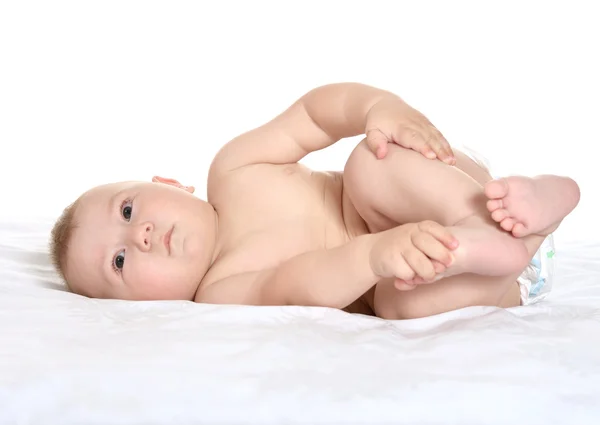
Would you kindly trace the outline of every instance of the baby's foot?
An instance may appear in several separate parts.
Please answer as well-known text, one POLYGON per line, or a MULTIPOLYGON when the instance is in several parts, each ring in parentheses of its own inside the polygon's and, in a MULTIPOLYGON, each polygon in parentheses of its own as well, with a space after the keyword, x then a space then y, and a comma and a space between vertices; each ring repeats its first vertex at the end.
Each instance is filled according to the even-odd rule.
MULTIPOLYGON (((487 206, 493 220, 499 223, 501 228, 512 234, 506 233, 476 217, 471 217, 450 228, 452 233, 459 240, 459 246, 453 253, 455 260, 451 267, 445 268, 438 264, 442 270, 433 281, 463 273, 472 273, 491 276, 502 276, 521 272, 531 259, 524 241, 519 238, 532 234, 546 236, 556 230, 561 221, 575 208, 579 201, 580 193, 578 185, 570 178, 551 175, 544 175, 532 178, 517 176, 494 180, 486 184, 485 193, 488 198, 487 206)), ((397 289, 411 290, 420 284, 429 283, 418 277, 410 281, 396 281, 397 289)))
POLYGON ((459 247, 452 252, 454 259, 453 264, 446 268, 436 263, 436 269, 438 273, 434 279, 428 282, 420 277, 408 281, 396 280, 395 287, 402 290, 411 290, 420 284, 437 282, 438 280, 459 274, 470 273, 488 276, 502 276, 520 273, 527 265, 531 259, 524 241, 513 236, 479 217, 474 216, 466 219, 454 226, 449 227, 450 231, 459 242, 459 247))
POLYGON ((488 198, 487 207, 493 220, 499 223, 502 228, 516 237, 522 237, 532 234, 546 236, 555 230, 563 219, 575 208, 579 201, 580 193, 578 185, 570 178, 551 175, 543 175, 532 178, 519 176, 506 177, 488 182, 484 188, 485 194, 488 198))

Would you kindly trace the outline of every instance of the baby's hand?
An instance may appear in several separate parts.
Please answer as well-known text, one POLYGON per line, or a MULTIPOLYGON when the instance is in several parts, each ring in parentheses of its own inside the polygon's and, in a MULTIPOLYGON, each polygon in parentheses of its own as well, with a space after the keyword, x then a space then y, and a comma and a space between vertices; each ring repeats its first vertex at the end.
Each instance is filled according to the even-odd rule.
POLYGON ((424 221, 419 223, 410 223, 376 234, 374 243, 371 249, 369 260, 373 273, 382 278, 395 278, 395 286, 399 289, 413 289, 417 283, 426 283, 434 281, 437 275, 445 271, 453 262, 452 251, 458 247, 458 242, 444 226, 432 221, 424 221))
POLYGON ((403 147, 419 152, 429 159, 438 159, 450 165, 454 165, 456 161, 450 145, 441 133, 424 115, 407 104, 397 96, 389 95, 382 99, 370 109, 367 115, 365 133, 367 137, 367 143, 372 152, 380 159, 384 158, 388 151, 387 143, 395 143, 403 147))

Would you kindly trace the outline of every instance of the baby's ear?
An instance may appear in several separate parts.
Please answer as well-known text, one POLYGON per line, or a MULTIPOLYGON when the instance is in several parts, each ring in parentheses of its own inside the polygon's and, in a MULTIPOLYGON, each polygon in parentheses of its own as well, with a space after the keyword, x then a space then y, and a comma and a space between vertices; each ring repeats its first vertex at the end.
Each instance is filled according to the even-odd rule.
POLYGON ((181 183, 174 179, 161 177, 159 176, 155 176, 152 178, 152 182, 156 182, 171 185, 178 187, 180 187, 181 183))
POLYGON ((178 181, 174 179, 161 177, 159 176, 155 176, 152 178, 152 182, 159 183, 161 183, 169 185, 186 190, 190 193, 193 193, 195 189, 193 186, 185 186, 183 185, 178 181))

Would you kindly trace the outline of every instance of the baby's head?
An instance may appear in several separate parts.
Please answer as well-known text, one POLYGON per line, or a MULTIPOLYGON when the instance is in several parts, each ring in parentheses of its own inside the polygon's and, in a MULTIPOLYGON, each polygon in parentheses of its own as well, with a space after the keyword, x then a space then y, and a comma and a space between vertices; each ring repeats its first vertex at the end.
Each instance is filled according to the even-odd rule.
POLYGON ((187 188, 170 179, 154 178, 152 182, 119 182, 95 187, 81 195, 73 204, 67 207, 53 228, 51 238, 51 254, 55 266, 73 292, 93 298, 108 298, 132 300, 192 300, 201 280, 214 260, 217 234, 217 215, 212 206, 192 194, 193 189, 187 188))

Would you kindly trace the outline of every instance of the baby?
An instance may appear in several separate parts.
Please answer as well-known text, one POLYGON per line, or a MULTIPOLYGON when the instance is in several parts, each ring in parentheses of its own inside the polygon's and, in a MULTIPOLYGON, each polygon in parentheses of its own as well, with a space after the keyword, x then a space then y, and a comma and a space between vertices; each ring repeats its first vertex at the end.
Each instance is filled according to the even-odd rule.
POLYGON ((487 170, 461 151, 453 151, 440 132, 424 116, 391 92, 356 83, 323 85, 307 93, 271 121, 231 140, 216 154, 209 171, 206 202, 193 195, 194 188, 157 176, 150 182, 120 182, 92 188, 63 211, 52 232, 51 251, 56 268, 73 292, 90 297, 132 300, 192 300, 203 303, 323 306, 390 319, 418 318, 474 305, 510 307, 522 304, 518 280, 545 239, 579 203, 579 188, 571 178, 554 176, 492 178, 487 170), (353 150, 342 172, 315 172, 298 163, 308 153, 326 148, 343 138, 362 134, 366 136, 353 150))

